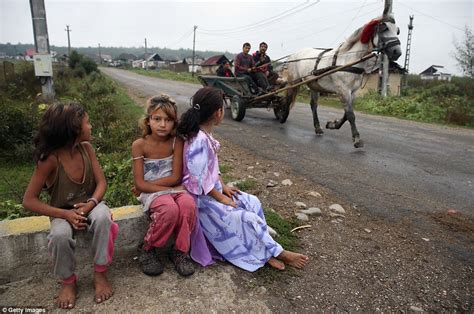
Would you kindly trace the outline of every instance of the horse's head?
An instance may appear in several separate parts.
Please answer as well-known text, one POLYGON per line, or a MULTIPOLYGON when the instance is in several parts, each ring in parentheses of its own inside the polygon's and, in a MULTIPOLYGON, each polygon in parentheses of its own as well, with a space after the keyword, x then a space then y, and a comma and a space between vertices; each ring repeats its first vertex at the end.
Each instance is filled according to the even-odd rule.
POLYGON ((401 55, 401 44, 398 38, 399 32, 399 28, 396 26, 394 17, 389 11, 389 6, 391 5, 391 1, 386 1, 386 3, 382 17, 373 20, 366 24, 362 31, 360 39, 362 43, 367 43, 371 41, 374 48, 385 53, 391 61, 396 61, 401 55))
POLYGON ((375 27, 374 37, 372 39, 375 47, 386 54, 390 60, 394 61, 398 59, 401 55, 401 45, 400 41, 398 37, 399 33, 399 29, 396 25, 393 16, 384 14, 384 15, 380 21, 375 27))

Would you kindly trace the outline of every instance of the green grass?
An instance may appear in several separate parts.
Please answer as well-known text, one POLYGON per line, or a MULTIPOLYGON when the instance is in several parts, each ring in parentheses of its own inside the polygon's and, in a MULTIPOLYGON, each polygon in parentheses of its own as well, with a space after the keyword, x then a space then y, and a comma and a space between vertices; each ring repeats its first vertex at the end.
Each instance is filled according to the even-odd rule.
POLYGON ((231 165, 225 164, 221 164, 219 165, 219 169, 221 173, 222 174, 226 174, 230 172, 233 168, 231 165))
MULTIPOLYGON (((289 221, 284 219, 277 213, 269 209, 264 209, 265 217, 268 225, 272 227, 278 234, 274 239, 276 241, 286 250, 297 251, 298 247, 298 238, 294 234, 290 232, 293 228, 298 225, 294 221, 289 221)), ((297 276, 296 272, 292 268, 287 266, 284 272, 275 269, 267 266, 262 268, 258 271, 256 275, 264 282, 270 283, 276 281, 280 281, 283 276, 297 276)))
POLYGON ((191 83, 200 84, 195 73, 194 78, 191 73, 187 72, 175 72, 168 70, 162 69, 158 71, 156 70, 149 70, 147 71, 143 69, 132 68, 128 69, 130 70, 141 75, 149 76, 164 79, 176 81, 179 81, 191 83))
POLYGON ((3 202, 9 200, 19 204, 22 200, 24 192, 34 169, 32 162, 26 163, 17 163, 1 159, 0 162, 0 202, 3 202))
POLYGON ((298 239, 293 233, 289 232, 298 225, 293 221, 286 220, 281 217, 278 213, 272 210, 266 209, 264 211, 266 220, 268 225, 272 227, 278 234, 278 236, 274 238, 278 243, 282 245, 286 249, 292 251, 296 251, 298 244, 298 239))
POLYGON ((253 179, 251 178, 247 178, 237 183, 236 185, 239 190, 246 191, 253 190, 251 189, 255 188, 257 182, 253 179))
MULTIPOLYGON (((93 128, 93 144, 96 148, 96 152, 107 179, 108 183, 106 198, 110 205, 115 207, 137 203, 136 199, 131 193, 132 175, 130 159, 130 147, 133 140, 139 137, 138 120, 143 114, 143 109, 135 104, 121 87, 110 79, 97 73, 86 76, 79 77, 72 71, 66 68, 63 75, 55 79, 57 96, 61 101, 76 100, 83 104, 91 117, 93 128)), ((0 219, 12 219, 20 217, 34 215, 34 213, 24 210, 21 205, 23 195, 33 172, 34 168, 32 160, 31 138, 24 139, 24 145, 7 145, 0 153, 0 219)), ((16 119, 3 119, 8 127, 12 121, 28 120, 25 114, 32 110, 16 111, 20 104, 24 103, 28 104, 32 102, 35 85, 19 84, 16 90, 1 92, 0 96, 9 101, 9 106, 2 107, 2 115, 11 112, 17 115, 24 114, 16 119)), ((37 130, 37 122, 28 133, 30 137, 37 130)), ((43 192, 39 198, 46 200, 46 196, 43 192)), ((26 65, 32 68, 31 63, 26 65)), ((14 134, 14 140, 18 141, 14 134)))

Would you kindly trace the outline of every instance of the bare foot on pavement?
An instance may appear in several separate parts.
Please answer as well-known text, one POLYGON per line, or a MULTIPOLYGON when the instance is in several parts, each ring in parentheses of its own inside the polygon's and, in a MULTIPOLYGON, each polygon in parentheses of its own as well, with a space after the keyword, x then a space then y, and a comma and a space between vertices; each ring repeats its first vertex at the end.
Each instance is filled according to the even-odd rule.
POLYGON ((272 267, 279 270, 284 270, 285 268, 285 264, 281 261, 280 261, 273 257, 272 257, 268 260, 268 264, 272 267))
POLYGON ((95 297, 95 301, 96 303, 100 303, 110 298, 113 294, 113 290, 111 284, 108 280, 106 276, 106 272, 94 272, 94 279, 95 297))
POLYGON ((77 289, 76 283, 71 283, 73 284, 61 284, 61 287, 59 293, 55 302, 58 308, 67 309, 72 309, 75 305, 77 289))
POLYGON ((286 264, 290 265, 299 269, 302 269, 307 263, 309 259, 309 257, 305 255, 285 250, 277 257, 277 258, 282 261, 286 264))

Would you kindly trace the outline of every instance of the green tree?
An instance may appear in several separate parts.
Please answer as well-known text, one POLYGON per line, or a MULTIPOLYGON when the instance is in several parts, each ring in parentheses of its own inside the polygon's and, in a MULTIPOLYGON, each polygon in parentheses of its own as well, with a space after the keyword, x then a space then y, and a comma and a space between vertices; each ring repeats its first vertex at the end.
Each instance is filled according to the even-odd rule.
POLYGON ((74 49, 71 53, 71 54, 69 57, 69 67, 73 69, 76 68, 77 65, 81 63, 82 59, 82 55, 80 54, 75 50, 74 49))
POLYGON ((459 43, 455 38, 454 45, 456 49, 453 55, 457 62, 460 69, 466 76, 470 77, 474 77, 474 35, 471 29, 467 25, 465 28, 465 37, 463 41, 459 43))

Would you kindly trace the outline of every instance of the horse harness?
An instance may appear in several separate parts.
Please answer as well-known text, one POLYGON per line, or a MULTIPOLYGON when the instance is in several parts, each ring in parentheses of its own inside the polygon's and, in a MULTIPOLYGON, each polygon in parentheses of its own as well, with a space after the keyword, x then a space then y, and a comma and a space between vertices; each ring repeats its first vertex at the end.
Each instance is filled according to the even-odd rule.
MULTIPOLYGON (((343 44, 339 45, 335 52, 333 56, 332 65, 321 69, 317 69, 318 66, 325 53, 332 50, 331 48, 324 49, 323 51, 319 53, 316 59, 314 68, 311 74, 316 76, 322 74, 335 68, 336 68, 337 56, 342 45, 343 44)), ((364 69, 359 67, 352 66, 341 70, 340 71, 353 73, 356 74, 362 74, 366 71, 364 69)))
MULTIPOLYGON (((311 74, 314 75, 319 75, 324 73, 337 67, 336 64, 339 51, 343 43, 338 46, 333 56, 332 65, 321 69, 317 69, 318 66, 324 54, 333 49, 327 48, 320 52, 316 60, 314 68, 311 74)), ((396 37, 389 37, 382 39, 379 35, 379 43, 375 44, 373 41, 374 37, 373 34, 370 43, 372 44, 372 48, 375 47, 382 46, 377 50, 381 51, 385 50, 393 46, 400 45, 400 40, 396 37)), ((394 19, 390 17, 381 20, 376 27, 376 32, 381 33, 387 29, 385 22, 390 22, 395 23, 394 19)), ((362 74, 366 71, 364 69, 359 67, 352 66, 339 71, 348 72, 356 74, 362 74)))

